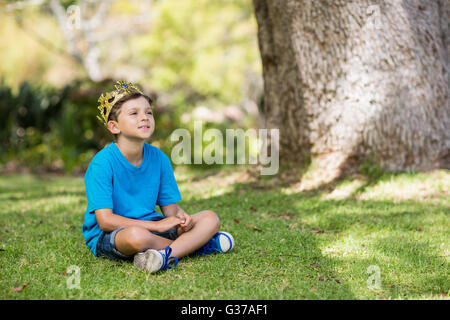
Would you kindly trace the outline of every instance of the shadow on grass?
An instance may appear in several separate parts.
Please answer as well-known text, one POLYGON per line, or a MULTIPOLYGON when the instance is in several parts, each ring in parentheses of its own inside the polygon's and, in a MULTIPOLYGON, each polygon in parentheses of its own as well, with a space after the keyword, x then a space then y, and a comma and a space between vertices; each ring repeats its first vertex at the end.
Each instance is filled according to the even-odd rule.
POLYGON ((272 194, 268 197, 252 197, 245 202, 245 195, 238 192, 232 192, 219 196, 206 199, 190 199, 179 204, 186 210, 200 211, 208 208, 218 213, 222 222, 222 230, 228 231, 234 235, 237 243, 235 253, 241 257, 237 269, 247 269, 246 275, 248 282, 240 285, 253 287, 254 296, 244 298, 269 299, 355 299, 355 297, 336 267, 336 261, 321 254, 317 237, 313 232, 304 232, 281 217, 285 213, 295 218, 296 210, 292 210, 288 213, 271 211, 291 201, 292 197, 278 197, 272 194), (274 212, 273 216, 265 218, 260 215, 265 212, 274 212), (263 286, 270 289, 271 293, 264 293, 263 286), (284 202, 278 205, 279 200, 284 202))
POLYGON ((437 255, 427 254, 431 249, 428 242, 417 240, 412 240, 404 237, 396 236, 390 236, 375 241, 374 245, 374 249, 385 255, 390 255, 398 259, 404 266, 403 272, 399 274, 392 273, 389 266, 382 266, 381 273, 386 286, 393 296, 404 296, 413 293, 419 296, 426 294, 431 294, 440 295, 443 293, 447 294, 450 289, 448 275, 448 271, 450 267, 449 263, 437 255))
POLYGON ((424 220, 431 214, 437 214, 438 219, 444 219, 445 207, 412 201, 402 202, 347 199, 343 200, 321 200, 320 195, 326 190, 320 189, 288 195, 275 188, 263 188, 255 189, 253 183, 235 183, 233 191, 206 199, 190 199, 179 204, 186 210, 197 211, 209 209, 218 213, 223 223, 223 230, 228 230, 236 235, 239 253, 244 256, 248 264, 260 258, 273 262, 280 270, 274 269, 273 276, 282 278, 283 275, 298 282, 292 286, 301 291, 293 298, 320 299, 354 299, 355 295, 349 283, 358 280, 359 292, 374 297, 400 297, 410 294, 435 294, 440 290, 445 291, 445 270, 448 264, 426 253, 431 250, 425 244, 408 238, 432 225, 424 220), (366 245, 354 244, 361 249, 369 250, 374 257, 366 260, 356 256, 350 260, 323 254, 324 248, 332 246, 333 241, 345 239, 351 233, 358 233, 360 239, 366 240, 366 245), (366 284, 368 276, 366 268, 374 264, 385 266, 386 261, 382 257, 392 255, 399 260, 398 264, 390 273, 386 271, 386 281, 381 293, 371 293, 366 284), (433 275, 427 274, 420 289, 406 290, 414 286, 415 279, 410 278, 402 284, 401 274, 410 267, 420 272, 427 272, 427 265, 438 266, 433 275), (348 263, 359 263, 357 275, 341 271, 348 268, 348 263), (411 254, 411 250, 420 246, 419 254, 411 254), (393 239, 391 235, 396 233, 402 234, 393 239), (392 273, 397 279, 389 278, 392 273), (377 257, 376 252, 381 252, 381 256, 377 257), (385 249, 388 243, 391 247, 385 249))

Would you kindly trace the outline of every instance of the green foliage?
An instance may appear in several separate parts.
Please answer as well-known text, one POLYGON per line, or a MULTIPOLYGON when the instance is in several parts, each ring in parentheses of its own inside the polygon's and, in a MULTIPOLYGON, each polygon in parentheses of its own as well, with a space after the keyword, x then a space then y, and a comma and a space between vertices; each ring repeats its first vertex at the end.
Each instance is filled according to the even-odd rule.
MULTIPOLYGON (((96 118, 98 110, 96 106, 98 96, 109 84, 75 83, 62 89, 36 85, 25 82, 20 87, 16 95, 12 89, 4 84, 0 85, 0 111, 3 116, 0 120, 0 138, 2 142, 0 148, 0 162, 4 164, 9 161, 14 161, 34 171, 39 168, 62 168, 68 173, 85 170, 95 153, 109 143, 113 141, 113 137, 96 118)), ((182 110, 178 108, 166 113, 155 113, 156 130, 149 141, 169 155, 175 142, 169 142, 170 135, 176 128, 184 128, 190 131, 192 139, 194 136, 192 124, 184 124, 180 122, 180 114, 182 110)), ((218 128, 224 133, 226 128, 231 128, 231 123, 214 124, 206 123, 203 129, 205 131, 209 128, 218 128)), ((203 150, 208 143, 203 141, 200 146, 203 150)))
POLYGON ((41 85, 32 85, 25 81, 20 87, 17 94, 13 93, 11 88, 0 84, 0 111, 3 116, 0 120, 0 137, 2 142, 0 148, 0 160, 2 164, 12 160, 28 166, 33 170, 39 167, 52 167, 60 162, 66 172, 71 172, 77 167, 84 167, 93 155, 95 150, 99 148, 98 141, 95 137, 94 130, 98 131, 99 126, 95 116, 96 108, 92 108, 92 97, 77 99, 73 97, 69 98, 69 93, 77 91, 77 84, 59 89, 41 85))
POLYGON ((147 35, 140 37, 136 40, 136 46, 150 66, 150 71, 146 76, 150 85, 158 91, 171 92, 178 91, 184 96, 183 100, 191 103, 211 96, 222 103, 234 103, 242 96, 246 80, 246 76, 250 73, 260 73, 260 61, 256 39, 256 22, 254 18, 250 1, 224 1, 192 0, 181 1, 173 0, 165 0, 153 6, 151 32, 147 35))
MULTIPOLYGON (((143 35, 131 35, 122 40, 118 38, 113 51, 109 41, 100 44, 102 69, 111 75, 124 66, 143 70, 139 83, 145 89, 154 93, 164 112, 155 114, 156 130, 150 141, 170 155, 172 143, 167 139, 176 128, 186 128, 192 132, 192 124, 180 122, 180 116, 201 104, 212 109, 239 103, 251 94, 249 84, 261 71, 256 32, 257 28, 251 0, 218 1, 194 0, 166 0, 153 2, 149 32, 143 35), (111 51, 116 58, 108 59, 111 51)), ((109 142, 113 141, 113 136, 96 120, 98 95, 106 90, 112 89, 113 81, 109 80, 97 83, 86 80, 86 73, 81 64, 74 63, 64 51, 64 39, 48 4, 7 13, 0 10, 0 35, 4 41, 0 42, 0 73, 5 77, 0 86, 0 110, 2 115, 0 131, 0 164, 13 160, 28 166, 33 170, 39 167, 63 167, 66 173, 85 169, 93 155, 109 142), (51 39, 51 45, 39 39, 51 39)), ((125 1, 116 1, 108 14, 136 14, 139 7, 125 1)), ((214 124, 208 123, 205 128, 215 127, 224 132, 225 128, 232 128, 230 123, 214 124)), ((61 2, 65 8, 76 2, 67 0, 61 2)))
MULTIPOLYGON (((238 148, 238 139, 236 136, 227 138, 227 134, 226 130, 234 130, 241 129, 244 136, 247 132, 235 123, 225 121, 221 123, 202 122, 201 131, 199 129, 198 134, 199 138, 196 142, 196 134, 194 128, 194 124, 190 122, 186 124, 182 123, 179 124, 179 128, 185 129, 189 133, 191 153, 190 162, 189 166, 204 169, 227 168, 226 160, 228 151, 234 155, 232 163, 232 167, 239 166, 238 161, 243 161, 243 165, 248 164, 250 151, 255 158, 258 154, 251 148, 257 146, 257 141, 248 135, 243 137, 244 144, 245 142, 244 150, 238 148), (222 148, 217 147, 218 141, 211 137, 207 137, 207 132, 211 129, 218 130, 220 133, 217 138, 221 138, 222 148), (215 163, 209 164, 205 162, 205 157, 210 154, 215 157, 217 150, 219 153, 219 159, 222 159, 222 163, 215 163), (195 164, 195 159, 196 155, 202 159, 200 164, 195 164), (228 139, 232 143, 232 147, 227 147, 227 143, 228 139), (237 157, 241 155, 241 159, 237 157)), ((166 142, 162 150, 166 152, 169 156, 175 146, 182 143, 182 138, 176 141, 170 141, 168 136, 165 137, 166 142)), ((237 133, 237 131, 233 131, 233 133, 237 133)), ((256 136, 258 133, 256 130, 256 136)))
POLYGON ((22 162, 27 163, 34 168, 38 163, 48 164, 54 160, 54 156, 47 151, 59 146, 55 142, 55 134, 52 130, 57 122, 57 120, 62 114, 62 102, 67 96, 68 91, 67 88, 60 90, 44 86, 34 86, 27 82, 22 83, 17 94, 13 93, 11 88, 5 86, 2 80, 0 84, 0 111, 2 115, 0 119, 0 137, 1 141, 0 150, 0 158, 2 162, 16 158, 20 158, 22 162))
POLYGON ((26 81, 30 83, 50 83, 60 85, 68 82, 60 80, 65 78, 68 73, 74 74, 79 73, 71 68, 76 65, 56 48, 64 48, 64 44, 62 35, 58 28, 56 20, 48 14, 48 11, 40 10, 40 6, 25 6, 24 10, 15 10, 11 12, 6 11, 0 7, 0 36, 2 40, 0 43, 0 76, 4 79, 6 84, 12 86, 15 92, 21 84, 26 81))

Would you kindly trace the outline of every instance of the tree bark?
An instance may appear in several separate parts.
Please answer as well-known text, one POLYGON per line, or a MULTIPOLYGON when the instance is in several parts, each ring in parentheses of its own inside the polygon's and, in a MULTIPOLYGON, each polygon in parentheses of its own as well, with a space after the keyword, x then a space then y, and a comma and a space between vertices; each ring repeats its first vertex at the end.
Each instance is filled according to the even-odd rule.
POLYGON ((267 128, 278 128, 280 132, 280 154, 282 159, 304 159, 303 165, 316 158, 319 165, 338 170, 337 174, 350 163, 370 161, 389 171, 406 170, 425 170, 450 166, 449 45, 449 26, 450 0, 427 1, 423 0, 360 0, 356 1, 336 0, 253 0, 258 27, 258 38, 263 67, 264 89, 265 93, 263 110, 267 128))

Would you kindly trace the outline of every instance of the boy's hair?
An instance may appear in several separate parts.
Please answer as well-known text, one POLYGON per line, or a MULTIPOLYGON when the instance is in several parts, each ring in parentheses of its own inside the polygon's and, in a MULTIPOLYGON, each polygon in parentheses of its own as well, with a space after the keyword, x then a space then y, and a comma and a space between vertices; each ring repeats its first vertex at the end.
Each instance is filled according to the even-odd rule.
MULTIPOLYGON (((141 96, 145 98, 152 107, 153 101, 149 96, 138 92, 134 92, 127 95, 126 95, 116 102, 112 108, 108 117, 108 121, 110 120, 117 121, 120 114, 122 105, 127 101, 141 97, 141 96)), ((115 139, 116 142, 119 134, 113 134, 115 139)), ((109 102, 113 102, 114 98, 111 98, 109 102)))

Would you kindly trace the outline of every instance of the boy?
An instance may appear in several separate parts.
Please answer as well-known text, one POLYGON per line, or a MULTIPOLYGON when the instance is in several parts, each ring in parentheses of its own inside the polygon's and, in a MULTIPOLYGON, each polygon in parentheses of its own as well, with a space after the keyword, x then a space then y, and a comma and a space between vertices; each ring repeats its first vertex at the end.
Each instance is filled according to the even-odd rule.
POLYGON ((169 262, 176 266, 180 258, 196 251, 199 255, 217 252, 226 252, 234 248, 234 239, 229 233, 219 232, 220 224, 218 216, 212 211, 208 210, 189 215, 176 204, 181 198, 169 158, 159 149, 145 142, 152 134, 155 128, 155 123, 151 106, 152 100, 131 83, 118 81, 113 92, 99 97, 101 117, 97 116, 111 133, 115 135, 116 141, 111 143, 97 153, 90 163, 85 175, 86 194, 88 203, 84 218, 83 233, 86 243, 94 255, 114 259, 134 260, 134 265, 151 273, 172 268, 169 262), (160 206, 164 216, 154 210, 156 205, 160 206))

